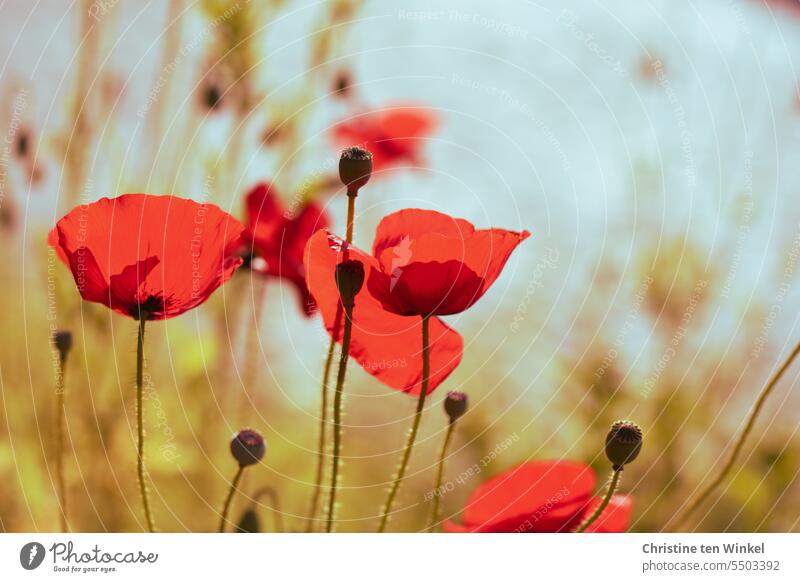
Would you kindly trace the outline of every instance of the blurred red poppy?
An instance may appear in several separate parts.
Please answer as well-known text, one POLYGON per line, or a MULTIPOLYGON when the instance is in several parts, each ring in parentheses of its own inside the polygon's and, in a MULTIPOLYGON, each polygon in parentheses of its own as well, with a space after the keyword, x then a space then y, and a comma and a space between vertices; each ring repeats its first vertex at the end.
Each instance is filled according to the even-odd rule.
POLYGON ((438 124, 438 119, 433 111, 422 107, 411 105, 395 105, 395 106, 369 111, 355 115, 334 126, 332 136, 337 147, 343 148, 357 144, 373 153, 373 168, 376 173, 388 168, 399 165, 424 166, 422 147, 426 138, 435 130, 438 124))
MULTIPOLYGON (((451 533, 471 532, 482 533, 553 533, 573 531, 597 506, 602 499, 593 496, 596 480, 595 472, 586 465, 569 461, 540 461, 524 463, 490 479, 479 486, 469 498, 462 515, 463 526, 449 521, 444 522, 444 531, 451 533)), ((586 531, 601 533, 614 533, 626 531, 629 525, 632 509, 632 497, 625 495, 615 495, 604 512, 586 531)))
POLYGON ((48 236, 48 242, 71 270, 83 300, 104 304, 116 312, 138 319, 143 316, 150 320, 167 319, 181 314, 203 303, 211 293, 230 278, 243 259, 232 254, 241 246, 241 234, 244 227, 234 218, 215 206, 172 196, 156 196, 144 194, 126 194, 113 199, 103 198, 93 203, 76 207, 60 220, 48 236))
MULTIPOLYGON (((355 299, 350 354, 366 371, 391 388, 417 395, 421 391, 422 377, 422 359, 420 341, 422 326, 421 318, 404 317, 385 311, 379 302, 364 287, 355 299)), ((343 318, 340 312, 340 300, 335 278, 336 265, 346 258, 362 262, 366 272, 379 267, 375 258, 352 246, 347 247, 344 241, 326 231, 318 231, 309 241, 305 253, 307 280, 310 291, 316 299, 327 330, 340 343, 342 339, 343 318)), ((439 319, 432 316, 430 320, 430 354, 431 368, 429 393, 445 380, 460 362, 463 350, 463 341, 460 335, 439 319)))
POLYGON ((296 288, 303 312, 309 317, 316 311, 316 304, 307 288, 303 263, 303 254, 306 243, 313 233, 328 226, 329 222, 327 215, 321 207, 313 203, 304 204, 293 218, 282 205, 279 198, 270 184, 262 183, 253 188, 246 198, 246 229, 244 237, 252 254, 264 261, 251 263, 251 267, 256 271, 268 276, 280 278, 289 282, 296 288))
POLYGON ((527 231, 517 232, 500 229, 477 230, 467 221, 429 210, 407 209, 388 215, 379 223, 373 247, 373 254, 379 265, 369 271, 368 287, 371 294, 380 301, 386 310, 399 315, 447 315, 461 312, 473 305, 488 289, 497 278, 514 249, 531 234, 527 231))

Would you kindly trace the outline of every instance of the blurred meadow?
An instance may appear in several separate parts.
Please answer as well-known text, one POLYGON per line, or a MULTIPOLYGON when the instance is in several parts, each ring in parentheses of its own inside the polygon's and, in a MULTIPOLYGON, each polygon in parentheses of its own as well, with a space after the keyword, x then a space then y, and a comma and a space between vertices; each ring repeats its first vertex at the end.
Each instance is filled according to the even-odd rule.
MULTIPOLYGON (((288 209, 313 200, 324 206, 338 235, 345 229, 346 198, 336 170, 341 145, 331 135, 334 125, 370 110, 406 105, 428 109, 436 127, 418 143, 418 156, 376 173, 358 197, 354 243, 368 249, 381 216, 406 207, 433 209, 469 220, 477 226, 531 231, 490 291, 472 309, 445 319, 464 337, 464 361, 430 398, 390 531, 419 531, 424 525, 438 451, 448 422, 441 408, 446 390, 466 391, 472 405, 455 432, 444 477, 455 486, 442 497, 442 516, 457 519, 469 494, 486 479, 528 459, 569 459, 589 464, 605 479, 604 437, 612 421, 630 417, 644 428, 643 454, 623 473, 622 490, 635 496, 631 531, 670 531, 672 518, 720 467, 764 383, 800 338, 800 202, 800 102, 794 58, 800 58, 800 11, 796 2, 755 0, 520 2, 245 1, 15 0, 0 5, 0 233, 3 261, 0 320, 0 531, 56 531, 60 525, 52 458, 58 357, 50 339, 56 329, 71 330, 75 344, 67 364, 67 475, 70 523, 74 531, 140 531, 144 528, 135 478, 135 323, 100 305, 81 301, 70 273, 45 242, 57 219, 79 204, 128 192, 168 193, 214 204, 243 219, 245 194, 259 181, 271 181, 288 209)), ((149 325, 146 341, 145 420, 152 506, 161 531, 213 531, 235 467, 227 448, 232 434, 246 425, 261 431, 269 445, 264 461, 246 472, 230 515, 237 520, 259 488, 273 488, 257 500, 264 529, 303 530, 313 487, 319 419, 319 390, 328 337, 318 316, 305 318, 289 285, 242 268, 204 304, 179 317, 149 325)), ((800 531, 800 403, 796 365, 775 388, 732 474, 685 527, 699 531, 800 531)), ((347 386, 338 531, 372 531, 413 414, 415 399, 385 387, 351 361, 347 386)))

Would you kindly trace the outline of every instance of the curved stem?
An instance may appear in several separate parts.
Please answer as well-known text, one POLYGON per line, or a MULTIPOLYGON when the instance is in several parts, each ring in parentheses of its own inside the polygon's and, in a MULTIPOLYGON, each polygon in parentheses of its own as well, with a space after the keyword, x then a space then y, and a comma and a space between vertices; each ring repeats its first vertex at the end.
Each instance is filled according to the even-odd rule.
POLYGON ((622 468, 613 470, 611 479, 604 498, 592 514, 579 525, 575 533, 582 533, 600 517, 610 502, 617 489, 622 471, 622 468))
POLYGON ((448 427, 442 447, 438 463, 435 483, 433 491, 433 501, 430 518, 427 531, 433 531, 438 522, 441 496, 440 490, 442 483, 444 470, 444 466, 448 447, 452 437, 456 422, 449 422, 448 427))
POLYGON ((137 346, 137 373, 136 377, 137 397, 137 474, 139 487, 148 530, 151 533, 155 531, 147 491, 147 485, 145 480, 144 449, 143 404, 143 377, 144 355, 144 337, 146 317, 143 313, 140 315, 137 346))
POLYGON ((254 509, 260 497, 264 495, 270 497, 271 502, 271 506, 276 533, 283 533, 285 529, 282 512, 280 508, 280 503, 278 495, 275 489, 269 486, 264 486, 254 494, 252 502, 254 509))
POLYGON ((776 372, 774 372, 761 391, 734 446, 725 464, 713 481, 707 485, 695 499, 677 518, 675 528, 680 529, 688 519, 710 496, 724 481, 734 466, 744 446, 745 442, 750 434, 761 411, 774 388, 800 352, 800 342, 798 342, 791 353, 776 372))
MULTIPOLYGON (((314 492, 312 498, 305 531, 308 533, 312 531, 316 517, 322 490, 322 483, 324 478, 325 468, 326 431, 327 421, 328 400, 330 376, 335 349, 336 342, 333 335, 331 336, 324 366, 322 387, 321 391, 320 422, 318 442, 316 475, 314 487, 314 492)), ((337 322, 333 327, 337 330, 339 325, 337 316, 337 322)))
POLYGON ((333 460, 332 464, 330 494, 328 502, 328 509, 326 521, 326 534, 332 531, 335 506, 336 491, 338 482, 341 451, 342 429, 342 405, 346 370, 349 358, 349 350, 352 327, 352 314, 354 305, 344 307, 345 318, 341 351, 333 407, 334 426, 333 441, 333 460))
POLYGON ((223 506, 218 532, 220 533, 224 533, 230 506, 234 495, 237 489, 243 473, 244 467, 240 465, 232 481, 223 506))
POLYGON ((411 429, 408 436, 399 467, 384 504, 377 533, 384 533, 393 503, 405 474, 420 424, 425 401, 428 390, 430 361, 429 348, 429 316, 422 316, 422 340, 423 374, 422 385, 411 429))
POLYGON ((56 437, 56 473, 58 496, 60 507, 60 519, 61 531, 64 533, 68 532, 66 482, 64 464, 64 452, 66 425, 65 392, 66 355, 62 352, 59 358, 59 366, 57 378, 56 397, 57 430, 56 437))

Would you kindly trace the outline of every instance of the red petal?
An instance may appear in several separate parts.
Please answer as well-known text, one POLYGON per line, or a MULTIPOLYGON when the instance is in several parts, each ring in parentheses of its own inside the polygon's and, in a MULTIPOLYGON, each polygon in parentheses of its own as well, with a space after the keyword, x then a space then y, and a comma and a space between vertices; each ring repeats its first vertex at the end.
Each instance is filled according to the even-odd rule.
POLYGON ((376 276, 371 282, 373 291, 387 309, 402 315, 429 313, 447 315, 461 312, 475 303, 496 280, 514 249, 530 235, 527 231, 517 232, 500 229, 477 230, 467 221, 451 218, 437 212, 415 209, 409 209, 389 215, 379 225, 374 249, 380 263, 384 277, 376 276))
POLYGON ((595 474, 588 466, 568 461, 531 462, 520 465, 481 484, 470 497, 463 514, 464 525, 469 528, 478 528, 482 531, 560 531, 576 521, 591 495, 595 484, 595 474))
POLYGON ((131 285, 135 283, 139 301, 147 298, 156 299, 161 308, 150 314, 151 319, 163 319, 175 316, 202 303, 216 288, 229 279, 242 260, 231 254, 241 243, 242 224, 216 206, 170 196, 154 196, 142 194, 127 194, 113 199, 104 198, 93 203, 75 208, 57 223, 58 246, 69 260, 76 282, 81 274, 78 262, 80 254, 92 256, 91 276, 94 290, 80 290, 84 299, 101 302, 120 312, 131 315, 138 312, 138 305, 124 305, 119 302, 132 300, 131 285), (100 280, 112 286, 101 293, 99 289, 100 280))
POLYGON ((303 254, 306 243, 313 233, 328 226, 329 222, 327 215, 321 207, 313 203, 305 204, 295 218, 288 217, 271 185, 259 183, 248 195, 246 201, 248 221, 247 235, 257 255, 266 261, 266 269, 259 271, 266 275, 285 279, 295 287, 302 310, 308 317, 314 313, 316 306, 307 289, 303 264, 303 254))
MULTIPOLYGON (((421 388, 422 373, 421 342, 421 317, 402 317, 385 311, 365 286, 356 297, 350 355, 369 373, 391 388, 417 395, 421 388)), ((318 305, 328 331, 340 342, 341 328, 334 330, 340 303, 334 276, 335 265, 342 259, 341 240, 324 231, 319 231, 310 240, 306 248, 305 259, 308 286, 318 305)), ((460 362, 463 349, 463 341, 460 335, 437 318, 430 320, 431 360, 430 392, 443 382, 460 362)), ((367 271, 377 268, 377 261, 372 257, 351 246, 348 250, 349 258, 363 262, 367 271)))

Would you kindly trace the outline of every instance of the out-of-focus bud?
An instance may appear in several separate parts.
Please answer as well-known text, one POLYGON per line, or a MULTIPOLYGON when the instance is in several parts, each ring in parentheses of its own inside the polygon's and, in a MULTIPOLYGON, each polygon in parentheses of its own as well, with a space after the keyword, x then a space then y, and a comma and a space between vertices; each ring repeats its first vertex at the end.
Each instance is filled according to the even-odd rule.
POLYGON ((465 393, 458 391, 451 391, 447 393, 444 403, 444 408, 446 413, 449 417, 451 423, 453 423, 466 413, 468 406, 468 398, 465 393))
POLYGON ((359 190, 369 181, 373 167, 372 153, 362 147, 356 146, 344 149, 341 153, 339 164, 339 175, 342 182, 347 188, 348 196, 356 196, 359 190))
POLYGON ((259 533, 261 530, 259 517, 257 512, 254 508, 250 508, 244 511, 235 528, 235 532, 240 533, 259 533))
POLYGON ((643 438, 643 434, 641 428, 636 424, 627 420, 614 422, 606 438, 605 451, 608 459, 612 462, 614 470, 620 470, 627 464, 633 461, 639 454, 641 450, 643 438))
POLYGON ((258 463, 263 457, 266 451, 266 444, 262 435, 256 431, 251 429, 244 429, 235 434, 230 444, 230 451, 235 460, 243 467, 258 463))
POLYGON ((362 288, 365 276, 364 267, 362 262, 357 260, 344 260, 336 266, 335 273, 336 282, 343 305, 349 307, 354 305, 355 297, 362 288))
POLYGON ((71 332, 63 330, 58 330, 53 335, 53 344, 59 352, 63 359, 65 358, 71 350, 73 344, 73 340, 71 332))

